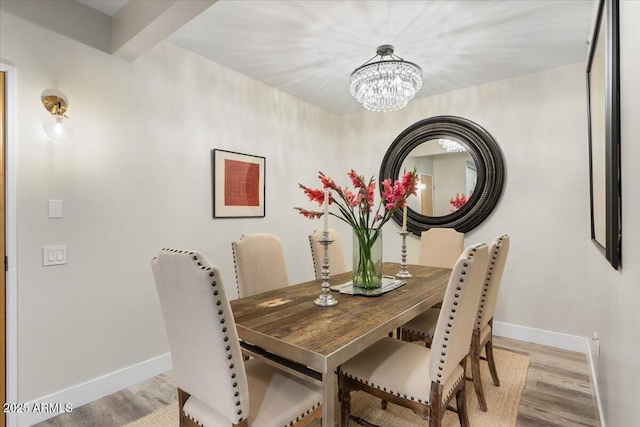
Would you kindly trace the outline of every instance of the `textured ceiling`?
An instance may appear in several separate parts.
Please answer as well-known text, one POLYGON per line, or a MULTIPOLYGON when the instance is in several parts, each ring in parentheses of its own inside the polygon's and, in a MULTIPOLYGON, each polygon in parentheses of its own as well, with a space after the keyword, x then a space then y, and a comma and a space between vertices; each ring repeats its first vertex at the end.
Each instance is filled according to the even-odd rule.
POLYGON ((575 63, 585 61, 594 0, 515 0, 493 1, 472 0, 396 1, 294 1, 220 0, 170 36, 167 40, 225 66, 339 115, 361 111, 363 107, 349 94, 349 76, 354 69, 375 55, 375 48, 382 44, 393 44, 398 55, 421 66, 423 70, 423 87, 415 97, 422 97, 575 63))

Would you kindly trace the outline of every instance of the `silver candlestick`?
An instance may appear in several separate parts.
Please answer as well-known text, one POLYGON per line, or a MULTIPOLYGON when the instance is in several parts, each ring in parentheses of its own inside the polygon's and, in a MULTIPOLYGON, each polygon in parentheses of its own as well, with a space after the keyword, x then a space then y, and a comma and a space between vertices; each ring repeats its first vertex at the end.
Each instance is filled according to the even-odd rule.
POLYGON ((409 278, 413 276, 407 271, 407 266, 406 261, 407 255, 406 236, 411 233, 405 228, 403 228, 402 231, 398 232, 402 237, 401 261, 401 266, 400 270, 396 275, 396 277, 401 278, 409 278))
POLYGON ((329 275, 329 266, 328 247, 334 240, 329 240, 327 231, 323 231, 323 237, 320 241, 324 248, 323 260, 322 265, 322 293, 314 302, 315 305, 320 306, 332 306, 337 304, 339 302, 330 294, 329 275))

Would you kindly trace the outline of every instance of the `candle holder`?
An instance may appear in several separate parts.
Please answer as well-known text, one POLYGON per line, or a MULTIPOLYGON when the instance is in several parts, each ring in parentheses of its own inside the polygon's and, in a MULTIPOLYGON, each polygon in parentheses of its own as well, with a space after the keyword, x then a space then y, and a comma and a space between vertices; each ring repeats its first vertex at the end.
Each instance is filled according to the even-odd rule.
POLYGON ((396 275, 396 277, 401 278, 409 278, 413 276, 407 271, 407 267, 406 260, 407 256, 406 237, 410 232, 404 227, 399 233, 402 237, 401 261, 401 266, 400 270, 396 275))
POLYGON ((332 306, 337 304, 339 302, 330 294, 329 275, 329 267, 328 246, 335 241, 328 239, 328 231, 324 230, 323 233, 323 237, 320 241, 323 247, 322 277, 322 294, 318 298, 314 300, 314 304, 318 306, 332 306))

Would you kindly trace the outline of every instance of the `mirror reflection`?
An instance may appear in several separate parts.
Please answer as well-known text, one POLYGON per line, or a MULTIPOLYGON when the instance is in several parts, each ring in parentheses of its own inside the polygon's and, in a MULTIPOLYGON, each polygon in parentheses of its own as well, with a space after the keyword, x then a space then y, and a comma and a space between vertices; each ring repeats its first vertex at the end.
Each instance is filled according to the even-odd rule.
POLYGON ((415 167, 418 173, 418 190, 416 196, 410 196, 408 200, 408 208, 424 215, 434 217, 448 215, 461 208, 471 196, 476 186, 477 176, 477 170, 476 165, 465 144, 451 139, 440 138, 426 141, 414 148, 404 160, 399 171, 410 171, 415 167))

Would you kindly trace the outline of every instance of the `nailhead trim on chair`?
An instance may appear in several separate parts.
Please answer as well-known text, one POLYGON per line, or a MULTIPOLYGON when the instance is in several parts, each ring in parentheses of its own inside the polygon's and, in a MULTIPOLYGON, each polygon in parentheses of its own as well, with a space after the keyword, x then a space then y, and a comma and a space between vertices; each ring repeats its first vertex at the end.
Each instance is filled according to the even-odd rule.
POLYGON ((198 425, 204 427, 204 424, 201 423, 190 415, 190 414, 185 413, 186 416, 198 425))
MULTIPOLYGON (((367 381, 343 371, 340 372, 349 378, 364 384, 369 385, 383 391, 393 395, 421 403, 428 403, 426 400, 424 401, 413 396, 408 396, 399 392, 395 392, 379 385, 375 385, 374 383, 369 384, 367 381)), ((462 380, 464 376, 464 372, 456 380, 451 388, 447 394, 442 396, 442 402, 446 401, 451 395, 453 391, 456 387, 462 380)))
POLYGON ((421 336, 422 337, 428 338, 430 340, 427 342, 431 342, 433 338, 433 335, 429 334, 426 334, 422 331, 418 331, 410 329, 407 328, 403 326, 403 330, 404 330, 412 334, 421 336))
MULTIPOLYGON (((236 259, 235 248, 235 247, 232 241, 232 252, 234 264, 234 268, 236 281, 236 285, 238 296, 239 298, 240 296, 240 292, 238 278, 238 272, 236 259)), ((242 239, 242 238, 244 235, 239 238, 242 239)))
MULTIPOLYGON (((192 256, 192 260, 196 262, 200 269, 209 271, 209 275, 212 281, 211 286, 212 286, 215 305, 219 307, 217 313, 219 321, 223 326, 222 330, 224 337, 224 342, 228 343, 229 339, 228 330, 225 324, 224 312, 221 307, 222 302, 219 297, 219 292, 217 288, 218 284, 215 279, 215 275, 213 271, 210 271, 211 267, 204 267, 202 263, 194 253, 175 249, 164 248, 161 250, 166 251, 180 253, 187 253, 192 256)), ((225 350, 227 353, 227 358, 230 362, 229 369, 232 371, 230 375, 233 382, 234 396, 237 398, 236 405, 238 409, 237 413, 238 417, 237 423, 242 422, 245 418, 241 416, 243 412, 240 399, 240 392, 237 381, 235 381, 237 374, 235 368, 235 364, 230 345, 226 345, 225 350)), ((187 414, 187 416, 199 425, 203 425, 197 421, 187 414)))
POLYGON ((312 235, 309 236, 309 241, 311 249, 312 258, 314 269, 314 273, 315 277, 319 276, 316 274, 318 273, 316 267, 315 252, 313 246, 312 235))
POLYGON ((503 242, 504 235, 499 237, 495 252, 493 254, 491 262, 490 262, 482 293, 480 304, 477 317, 477 321, 475 329, 480 330, 481 326, 481 322, 482 314, 484 307, 485 299, 487 295, 490 286, 492 282, 492 275, 495 264, 503 242))
MULTIPOLYGON (((444 341, 442 345, 440 363, 437 369, 441 371, 444 369, 444 364, 446 361, 446 354, 447 343, 449 339, 448 336, 450 333, 450 329, 446 329, 445 332, 444 341)), ((453 306, 455 307, 451 309, 451 313, 449 317, 450 322, 446 325, 451 328, 455 320, 455 315, 456 311, 455 306, 459 305, 458 304, 457 300, 459 297, 459 293, 455 292, 453 306)), ((474 247, 467 257, 466 262, 462 264, 464 268, 468 268, 469 264, 468 262, 472 261, 474 253, 478 250, 474 247)), ((442 382, 442 373, 438 371, 436 383, 441 384, 442 382)), ((460 278, 460 284, 456 288, 457 292, 461 290, 464 282, 464 278, 460 278)), ((462 269, 461 274, 462 276, 466 275, 466 270, 462 269)))

